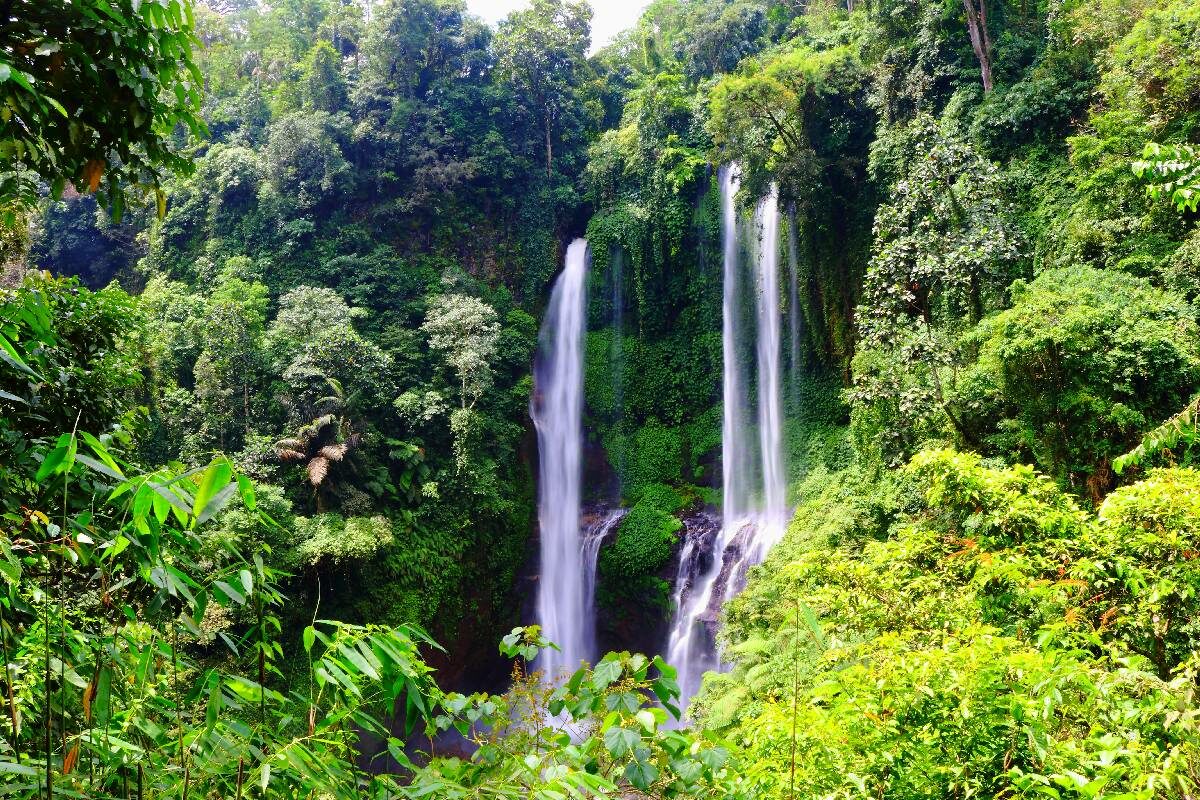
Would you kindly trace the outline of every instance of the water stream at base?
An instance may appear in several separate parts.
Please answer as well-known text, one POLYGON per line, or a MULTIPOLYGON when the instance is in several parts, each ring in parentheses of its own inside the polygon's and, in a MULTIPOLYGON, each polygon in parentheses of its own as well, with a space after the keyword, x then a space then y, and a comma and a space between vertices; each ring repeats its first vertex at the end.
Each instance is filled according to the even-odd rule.
POLYGON ((596 644, 596 594, 599 553, 604 543, 614 532, 627 513, 627 509, 617 508, 615 509, 601 510, 584 519, 584 531, 582 539, 582 572, 581 577, 584 599, 584 608, 590 619, 587 635, 586 658, 594 664, 598 655, 596 644))

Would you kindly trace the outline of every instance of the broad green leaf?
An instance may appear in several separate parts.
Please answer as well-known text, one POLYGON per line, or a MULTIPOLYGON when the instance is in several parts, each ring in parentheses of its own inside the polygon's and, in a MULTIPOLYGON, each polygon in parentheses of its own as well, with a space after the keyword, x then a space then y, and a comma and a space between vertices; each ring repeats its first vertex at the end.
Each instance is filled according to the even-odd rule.
POLYGON ((619 727, 610 727, 604 734, 604 742, 606 750, 615 758, 619 758, 629 753, 640 741, 640 735, 635 731, 619 727))
POLYGON ((232 470, 227 460, 221 458, 213 462, 204 472, 194 498, 191 512, 193 517, 199 522, 200 517, 204 514, 208 505, 220 491, 228 485, 232 477, 232 470))
POLYGON ((46 380, 31 368, 25 361, 7 338, 0 334, 0 360, 19 370, 20 371, 33 377, 40 381, 46 380))
POLYGON ((233 602, 239 605, 244 605, 246 600, 245 596, 235 589, 228 583, 224 581, 218 580, 213 583, 215 588, 233 602))
POLYGON ((659 770, 655 765, 647 761, 635 760, 627 765, 624 772, 625 779, 636 788, 644 791, 650 788, 659 775, 659 770))
POLYGON ((592 674, 592 686, 596 691, 600 691, 606 688, 614 682, 620 677, 622 670, 622 666, 619 660, 606 658, 596 665, 592 674))

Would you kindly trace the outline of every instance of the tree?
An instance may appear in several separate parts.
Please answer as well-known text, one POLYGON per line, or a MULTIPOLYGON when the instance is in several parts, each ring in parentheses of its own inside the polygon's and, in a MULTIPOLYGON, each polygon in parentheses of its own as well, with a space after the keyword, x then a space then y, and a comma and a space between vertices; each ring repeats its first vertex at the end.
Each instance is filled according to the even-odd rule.
POLYGON ((967 373, 957 403, 981 430, 996 431, 990 438, 1010 459, 1029 459, 1065 484, 1100 501, 1113 482, 1110 460, 1137 444, 1141 432, 1181 408, 1200 386, 1200 330, 1195 321, 1195 309, 1177 294, 1154 287, 1145 279, 1115 271, 1078 266, 1044 271, 1032 283, 1017 282, 1011 287, 1012 307, 987 318, 967 336, 967 348, 979 352, 978 362, 967 373))
POLYGON ((459 294, 447 294, 434 299, 428 311, 421 330, 429 337, 430 348, 442 354, 459 379, 461 408, 471 410, 492 384, 494 376, 493 363, 496 359, 501 330, 496 311, 490 305, 475 297, 459 294))
MULTIPOLYGON (((325 497, 335 492, 337 488, 334 471, 360 443, 360 436, 351 430, 349 421, 336 413, 326 413, 299 427, 293 436, 278 441, 275 446, 280 460, 286 463, 298 463, 303 467, 306 480, 311 485, 318 512, 326 509, 325 497)), ((337 411, 341 411, 341 396, 334 385, 335 393, 328 400, 328 404, 334 406, 337 411)))
POLYGON ((960 357, 953 343, 953 331, 981 319, 986 309, 997 305, 1023 248, 1021 234, 1012 222, 997 168, 952 132, 942 129, 932 118, 922 115, 907 127, 879 139, 873 147, 872 166, 878 178, 894 178, 894 199, 877 210, 874 228, 874 244, 856 317, 863 343, 856 358, 854 401, 863 419, 875 413, 876 434, 892 439, 893 455, 903 455, 930 431, 922 427, 944 415, 962 437, 970 434, 949 401, 960 357))
POLYGON ((437 297, 431 304, 422 327, 429 339, 430 348, 443 356, 447 364, 455 373, 460 386, 460 408, 451 412, 450 423, 457 470, 461 472, 466 468, 472 442, 479 429, 479 420, 474 411, 475 404, 492 385, 501 329, 495 309, 478 298, 460 294, 447 294, 437 297))
POLYGON ((120 218, 128 187, 157 191, 160 215, 165 201, 160 189, 165 170, 186 172, 190 166, 174 133, 179 126, 196 138, 207 132, 199 114, 203 80, 193 61, 194 21, 188 0, 145 2, 131 0, 12 0, 0 5, 0 105, 6 110, 0 125, 0 207, 5 225, 13 225, 17 206, 30 206, 40 194, 39 180, 50 184, 56 198, 70 180, 80 191, 93 192, 120 218))
POLYGON ((330 113, 335 113, 344 108, 347 97, 345 80, 341 72, 341 57, 329 42, 320 41, 309 51, 302 66, 302 94, 306 107, 330 113))
POLYGON ((987 6, 987 0, 963 0, 964 9, 966 14, 968 34, 974 51, 980 65, 983 88, 986 93, 993 90, 992 64, 992 44, 988 27, 987 6))
POLYGON ((345 117, 321 111, 309 111, 290 114, 272 122, 263 162, 270 183, 281 198, 303 212, 335 204, 349 187, 353 176, 350 166, 343 153, 341 142, 345 117))
POLYGON ((531 8, 513 13, 501 23, 495 42, 499 68, 503 77, 517 85, 524 94, 543 127, 547 177, 552 174, 554 136, 560 116, 577 101, 574 96, 587 70, 586 55, 589 42, 589 29, 592 11, 588 4, 577 0, 534 0, 531 8))
POLYGON ((194 365, 195 395, 203 412, 201 423, 212 445, 223 451, 236 450, 251 432, 252 416, 252 394, 261 377, 264 364, 262 345, 269 290, 262 282, 245 279, 238 274, 239 268, 244 269, 250 264, 248 257, 237 257, 229 260, 217 279, 217 285, 208 299, 201 328, 204 349, 194 365))
POLYGON ((365 316, 366 310, 352 307, 334 290, 322 287, 298 286, 280 297, 278 310, 267 331, 267 346, 275 360, 277 368, 282 370, 302 351, 305 344, 316 339, 318 335, 335 328, 352 326, 354 319, 365 316))

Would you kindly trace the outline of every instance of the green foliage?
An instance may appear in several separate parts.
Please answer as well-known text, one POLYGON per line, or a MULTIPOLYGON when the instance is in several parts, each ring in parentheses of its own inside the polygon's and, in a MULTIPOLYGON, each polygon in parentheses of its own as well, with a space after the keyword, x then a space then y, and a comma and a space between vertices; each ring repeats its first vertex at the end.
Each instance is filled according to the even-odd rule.
POLYGON ((1134 792, 1148 781, 1182 781, 1195 758, 1194 695, 1190 687, 1196 641, 1185 607, 1196 579, 1180 548, 1190 547, 1196 476, 1190 471, 1165 471, 1114 494, 1096 517, 1083 511, 1050 480, 1027 467, 989 469, 975 456, 939 451, 918 455, 906 472, 901 492, 847 474, 809 476, 797 516, 785 539, 728 610, 726 654, 737 662, 731 676, 710 678, 701 702, 702 720, 743 744, 775 793, 883 792, 907 797, 960 792, 1039 794, 1043 787, 1134 792))
POLYGON ((298 517, 293 522, 297 539, 296 553, 308 566, 315 566, 322 563, 338 565, 346 561, 359 561, 369 558, 393 541, 392 523, 383 516, 346 518, 331 513, 310 518, 298 517))
POLYGON ((604 545, 599 553, 597 591, 598 603, 604 611, 604 628, 612 630, 620 641, 662 627, 670 612, 670 585, 661 574, 675 551, 683 524, 676 515, 695 502, 670 486, 662 484, 650 484, 641 487, 631 508, 618 525, 615 537, 604 545))
POLYGON ((501 652, 514 659, 513 686, 505 696, 445 694, 429 732, 455 730, 479 748, 471 759, 437 758, 414 771, 411 782, 399 796, 416 798, 429 796, 465 798, 477 793, 500 798, 578 796, 619 796, 634 793, 645 798, 740 798, 754 796, 752 786, 740 776, 728 749, 717 738, 668 729, 668 720, 679 717, 675 670, 660 659, 624 652, 607 654, 592 668, 582 667, 558 687, 547 686, 539 674, 526 672, 521 663, 532 661, 541 648, 552 647, 535 627, 514 629, 501 643, 501 652))
POLYGON ((1161 453, 1179 449, 1186 452, 1200 436, 1197 417, 1200 412, 1200 398, 1196 398, 1180 412, 1146 434, 1138 445, 1131 451, 1113 459, 1113 470, 1120 475, 1126 467, 1140 465, 1161 453))
POLYGON ((677 493, 669 487, 658 485, 649 488, 620 523, 615 540, 601 551, 600 571, 606 582, 617 587, 636 582, 638 578, 654 574, 663 567, 670 557, 678 533, 682 528, 682 523, 671 514, 679 510, 681 503, 677 493))
MULTIPOLYGON (((4 431, 11 427, 25 437, 47 436, 77 425, 89 430, 103 431, 127 410, 142 379, 138 363, 137 340, 143 321, 131 299, 117 288, 93 292, 78 286, 78 281, 33 274, 16 290, 0 290, 0 404, 4 431)), ((8 446, 23 446, 14 440, 8 446)))
POLYGON ((0 126, 0 210, 5 228, 14 224, 13 203, 32 205, 40 193, 39 180, 51 185, 56 200, 69 180, 82 192, 101 191, 97 198, 120 220, 128 186, 156 192, 160 216, 165 204, 161 189, 165 171, 185 171, 190 167, 175 136, 177 126, 196 138, 206 131, 199 112, 203 79, 192 58, 196 42, 191 4, 182 0, 151 2, 91 0, 75 3, 22 0, 5 8, 6 23, 0 45, 0 103, 5 109, 0 126))
POLYGON ((1085 486, 1097 500, 1108 486, 1108 461, 1136 444, 1140 431, 1184 405, 1200 381, 1200 351, 1194 310, 1177 295, 1154 288, 1146 281, 1129 275, 1081 268, 1046 271, 1030 284, 1017 283, 1011 289, 1014 307, 989 318, 967 337, 967 347, 978 351, 978 363, 962 383, 963 415, 976 428, 991 432, 998 446, 1018 457, 1032 456, 1041 467, 1080 492, 1085 486))
POLYGON ((621 476, 623 490, 628 496, 636 498, 651 484, 677 482, 681 479, 681 467, 683 463, 682 440, 678 429, 666 427, 652 418, 644 425, 629 433, 624 429, 615 430, 605 443, 610 455, 610 463, 623 465, 621 476))
POLYGON ((1185 145, 1171 145, 1165 146, 1151 142, 1146 145, 1141 160, 1134 161, 1132 167, 1135 174, 1149 182, 1147 190, 1151 198, 1156 199, 1167 196, 1179 211, 1189 210, 1195 212, 1200 204, 1200 164, 1197 160, 1196 148, 1185 145))

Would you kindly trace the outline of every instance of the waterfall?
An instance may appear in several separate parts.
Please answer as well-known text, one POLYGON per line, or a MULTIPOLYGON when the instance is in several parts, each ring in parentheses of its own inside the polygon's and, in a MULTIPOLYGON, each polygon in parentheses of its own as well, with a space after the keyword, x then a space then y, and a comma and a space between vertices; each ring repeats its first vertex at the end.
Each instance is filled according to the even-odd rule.
POLYGON ((759 234, 756 304, 757 318, 758 424, 762 480, 759 532, 745 558, 751 565, 765 560, 767 552, 782 536, 787 521, 786 486, 783 459, 783 429, 781 351, 781 322, 778 265, 779 257, 779 219, 777 186, 772 185, 768 193, 758 204, 755 219, 759 234))
POLYGON ((595 629, 596 611, 596 590, 599 553, 604 543, 627 514, 627 510, 618 508, 594 516, 591 522, 585 526, 582 543, 582 568, 583 608, 587 616, 588 623, 585 632, 585 658, 594 661, 597 656, 595 629))
POLYGON ((800 371, 800 322, 798 265, 799 259, 795 209, 793 205, 789 210, 788 229, 789 292, 788 313, 790 344, 789 380, 790 396, 794 402, 798 399, 796 395, 799 387, 800 371))
POLYGON ((716 644, 716 632, 722 603, 742 589, 748 568, 762 561, 783 535, 787 519, 783 455, 781 355, 782 315, 780 311, 778 195, 775 186, 757 205, 752 228, 757 241, 754 278, 750 281, 741 265, 740 230, 742 226, 735 201, 740 174, 736 166, 723 167, 719 175, 722 205, 723 269, 723 326, 722 521, 710 558, 696 558, 696 549, 684 542, 676 588, 676 607, 668 645, 668 661, 678 669, 678 680, 685 702, 698 690, 704 672, 723 668, 716 644), (748 421, 752 384, 746 370, 743 344, 749 331, 743 317, 744 289, 754 291, 754 354, 757 397, 757 442, 748 421))
POLYGON ((529 409, 537 432, 539 455, 538 514, 540 537, 540 575, 537 597, 537 619, 545 635, 562 649, 544 651, 537 665, 551 680, 577 668, 581 661, 590 657, 589 648, 594 638, 594 615, 585 596, 584 557, 580 531, 582 452, 583 369, 586 298, 587 241, 577 238, 568 247, 564 268, 554 286, 539 339, 539 351, 535 366, 535 389, 529 409))

